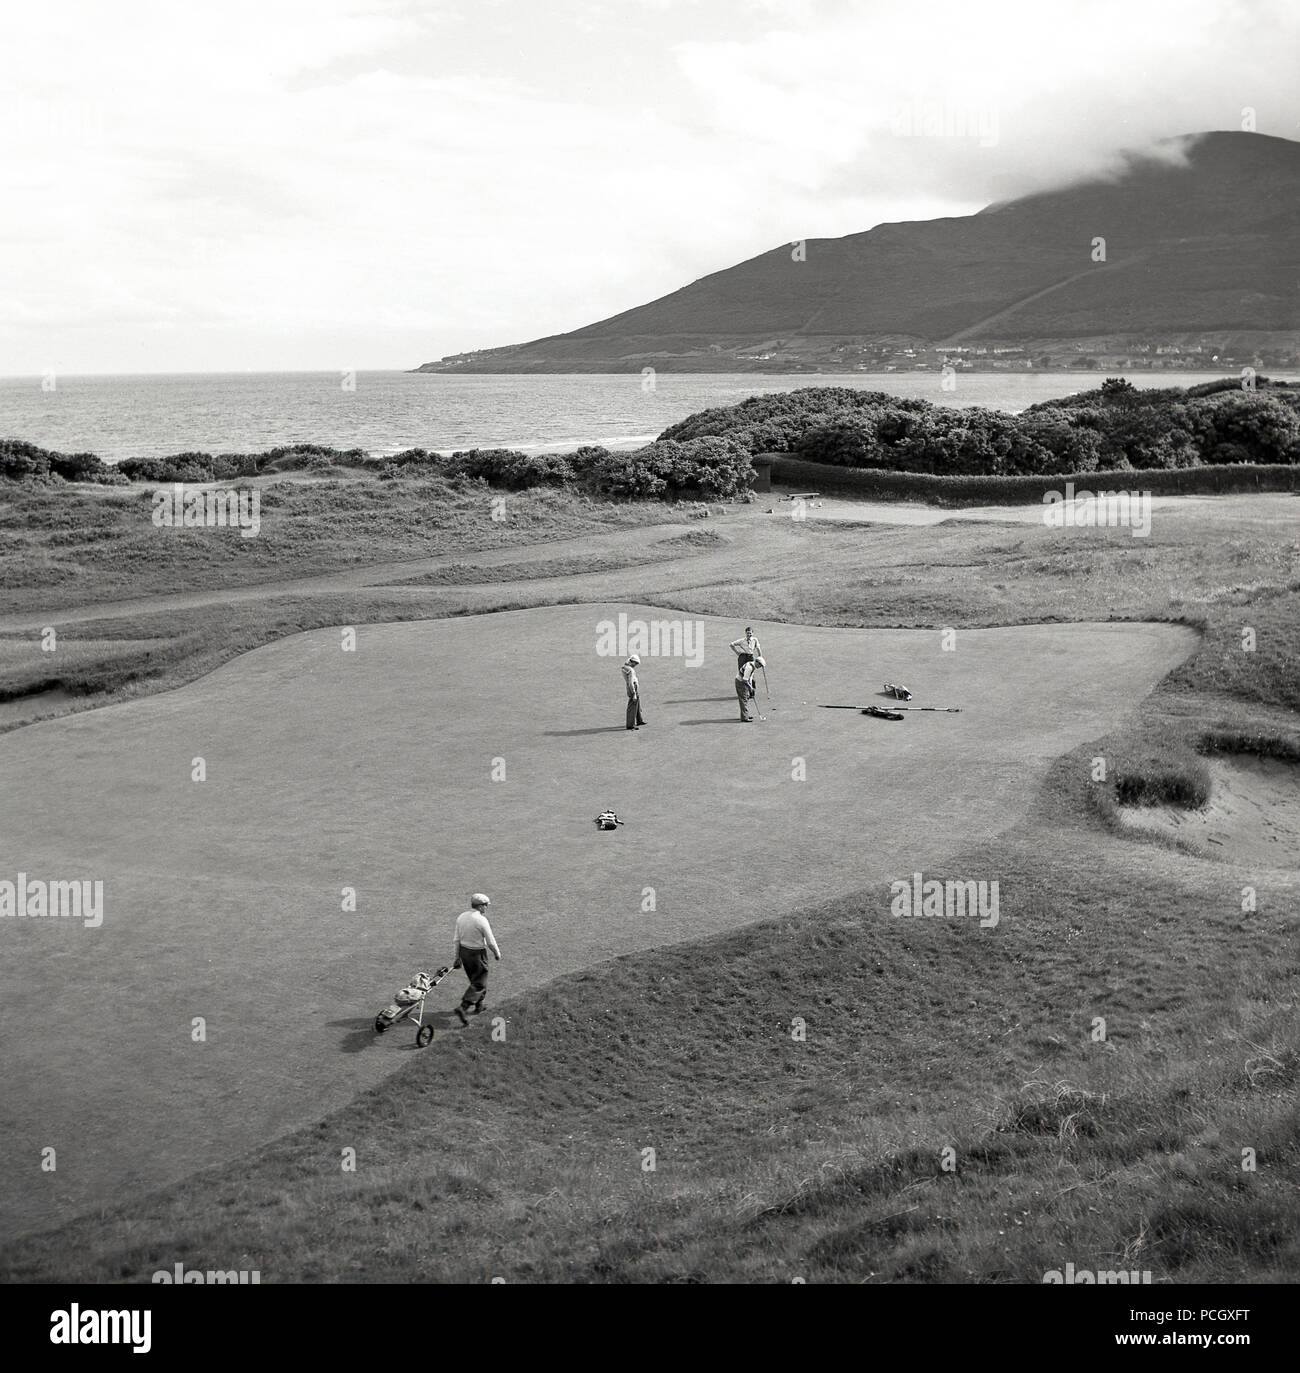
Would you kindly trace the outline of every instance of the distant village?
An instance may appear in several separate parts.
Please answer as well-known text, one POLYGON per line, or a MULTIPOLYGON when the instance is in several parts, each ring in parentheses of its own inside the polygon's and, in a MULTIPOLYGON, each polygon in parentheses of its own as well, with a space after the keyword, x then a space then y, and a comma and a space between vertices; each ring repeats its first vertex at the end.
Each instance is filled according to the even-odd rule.
POLYGON ((1265 343, 1248 335, 1215 339, 1142 340, 1124 337, 935 345, 916 338, 875 339, 791 337, 745 347, 716 342, 692 346, 682 339, 676 349, 639 353, 621 352, 617 362, 529 356, 526 346, 488 349, 447 356, 414 371, 548 372, 621 370, 627 366, 646 364, 671 371, 852 372, 875 373, 929 371, 950 375, 962 372, 1103 371, 1236 371, 1242 368, 1300 370, 1300 335, 1282 334, 1265 343))
POLYGON ((1300 365, 1300 348, 1293 346, 1250 348, 1210 342, 1172 342, 1093 339, 1085 342, 977 343, 943 346, 889 342, 842 342, 815 349, 801 338, 786 348, 783 341, 754 352, 737 352, 732 355, 737 362, 826 366, 834 364, 837 370, 857 370, 873 373, 897 371, 1023 371, 1075 369, 1084 370, 1230 370, 1241 367, 1293 369, 1300 365))

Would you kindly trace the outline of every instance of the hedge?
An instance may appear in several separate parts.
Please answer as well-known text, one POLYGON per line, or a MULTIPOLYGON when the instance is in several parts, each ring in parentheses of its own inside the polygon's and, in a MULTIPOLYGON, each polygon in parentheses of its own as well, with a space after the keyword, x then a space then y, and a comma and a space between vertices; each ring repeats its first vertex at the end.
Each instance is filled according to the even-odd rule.
POLYGON ((1233 465, 1151 470, 1119 469, 1102 472, 1024 476, 945 476, 813 463, 784 454, 760 455, 772 460, 772 482, 778 485, 882 500, 917 501, 935 505, 1040 504, 1047 492, 1060 492, 1067 481, 1073 482, 1078 491, 1139 490, 1158 495, 1300 491, 1300 467, 1287 465, 1233 465))

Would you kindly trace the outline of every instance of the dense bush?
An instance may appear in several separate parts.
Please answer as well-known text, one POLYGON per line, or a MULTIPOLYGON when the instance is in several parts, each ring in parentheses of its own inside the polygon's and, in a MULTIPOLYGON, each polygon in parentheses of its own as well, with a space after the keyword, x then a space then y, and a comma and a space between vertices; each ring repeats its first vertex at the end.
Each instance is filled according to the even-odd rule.
POLYGON ((1109 378, 1100 388, 1032 406, 1018 416, 977 407, 951 408, 870 391, 820 387, 756 397, 731 407, 702 411, 664 431, 661 441, 721 436, 753 452, 778 451, 828 465, 935 474, 1004 475, 1097 471, 1170 470, 1225 463, 1287 464, 1300 461, 1300 390, 1261 382, 1248 392, 1233 378, 1189 391, 1178 387, 1142 390, 1121 378, 1109 378))
POLYGON ((127 480, 113 467, 105 464, 93 453, 67 454, 52 450, 47 450, 26 441, 15 439, 2 439, 0 443, 0 477, 14 480, 47 478, 52 475, 68 481, 92 482, 99 484, 119 484, 127 480))
POLYGON ((195 452, 162 457, 143 457, 122 459, 117 469, 131 481, 146 481, 158 483, 187 482, 202 482, 214 480, 215 475, 213 455, 195 452))
POLYGON ((8 439, 0 442, 0 476, 15 480, 44 476, 50 472, 49 452, 25 441, 8 439))
POLYGON ((411 448, 380 461, 372 460, 360 449, 341 450, 310 444, 277 447, 260 454, 221 454, 189 452, 157 457, 132 457, 111 468, 91 454, 67 455, 53 453, 21 440, 0 441, 0 476, 12 479, 130 481, 158 484, 207 482, 298 470, 323 471, 339 465, 364 469, 383 480, 414 476, 479 481, 515 492, 534 488, 579 489, 618 499, 730 498, 748 491, 754 476, 748 448, 727 438, 707 437, 688 441, 657 441, 632 452, 612 452, 602 447, 586 446, 571 454, 529 453, 503 449, 470 449, 446 455, 420 448, 411 448))
POLYGON ((729 437, 752 453, 770 451, 791 451, 809 428, 858 411, 932 409, 928 402, 902 399, 882 392, 840 387, 811 387, 785 393, 776 393, 751 397, 734 406, 714 408, 697 413, 667 428, 658 438, 662 441, 681 441, 704 437, 729 437))
POLYGON ((1102 430, 1102 466, 1121 466, 1125 462, 1134 467, 1147 468, 1173 468, 1195 465, 1199 456, 1194 438, 1189 409, 1185 404, 1174 403, 1159 407, 1136 407, 1119 412, 1102 430))
POLYGON ((594 494, 623 499, 729 498, 748 492, 755 475, 749 450, 735 442, 715 436, 685 441, 659 440, 634 451, 612 452, 602 449, 583 449, 573 456, 582 486, 594 494))
POLYGON ((365 468, 374 466, 368 454, 360 449, 341 450, 311 442, 275 447, 260 454, 223 455, 236 465, 239 475, 253 475, 267 471, 280 472, 338 466, 365 468), (252 470, 247 470, 250 457, 252 470))
POLYGON ((443 454, 421 448, 412 448, 384 458, 384 463, 396 469, 413 468, 428 472, 445 472, 449 459, 443 454))
POLYGON ((1055 467, 1054 455, 1041 439, 1057 432, 1050 425, 1022 426, 1014 416, 977 407, 961 410, 940 408, 912 402, 904 406, 894 405, 865 408, 810 427, 798 442, 794 452, 803 459, 845 466, 876 467, 897 471, 942 474, 991 474, 1048 471, 1055 467))
POLYGON ((1192 411, 1192 423, 1203 460, 1210 463, 1252 462, 1262 464, 1293 463, 1300 459, 1300 415, 1294 407, 1267 393, 1238 391, 1209 397, 1192 411))
POLYGON ((796 440, 789 450, 804 458, 838 466, 875 467, 887 466, 886 449, 878 437, 876 423, 869 417, 854 413, 847 413, 813 425, 796 440))
POLYGON ((202 482, 302 470, 322 470, 336 466, 365 467, 374 465, 362 449, 338 450, 325 446, 304 443, 273 448, 262 453, 213 455, 205 452, 188 452, 162 457, 143 457, 123 459, 116 468, 129 480, 161 483, 184 482, 202 482))
POLYGON ((527 454, 517 451, 500 449, 455 451, 448 462, 447 471, 449 475, 483 479, 492 485, 511 490, 525 490, 543 486, 558 487, 573 485, 575 476, 574 469, 565 457, 555 454, 527 454))
POLYGON ((1025 434, 1051 457, 1051 466, 1048 470, 1082 473, 1097 470, 1102 464, 1103 437, 1097 428, 1081 422, 1072 423, 1063 413, 1044 412, 1031 418, 1021 418, 1020 425, 1025 434))

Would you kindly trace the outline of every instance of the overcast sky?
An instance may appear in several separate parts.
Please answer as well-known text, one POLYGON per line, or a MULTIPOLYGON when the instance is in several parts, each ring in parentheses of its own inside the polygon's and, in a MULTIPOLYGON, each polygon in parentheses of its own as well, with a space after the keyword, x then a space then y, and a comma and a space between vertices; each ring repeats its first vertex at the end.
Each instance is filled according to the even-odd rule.
POLYGON ((885 221, 971 213, 989 202, 1115 166, 1114 151, 1191 131, 1237 128, 1251 106, 1260 132, 1300 138, 1300 6, 1293 0, 858 0, 46 0, 4 8, 0 120, 0 373, 405 368, 444 354, 565 331, 647 301, 786 241, 858 232, 885 221))

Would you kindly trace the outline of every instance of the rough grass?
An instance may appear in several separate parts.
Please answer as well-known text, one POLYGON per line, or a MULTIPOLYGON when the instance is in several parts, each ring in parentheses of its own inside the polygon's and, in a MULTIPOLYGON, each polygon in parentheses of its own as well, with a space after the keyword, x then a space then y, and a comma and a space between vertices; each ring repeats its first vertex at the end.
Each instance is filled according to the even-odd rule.
POLYGON ((1116 864, 1108 836, 1076 837, 1078 804, 1056 779, 1043 803, 1054 819, 947 866, 1000 877, 1000 927, 889 916, 887 892, 873 891, 709 941, 614 961, 501 1008, 503 1039, 482 1021, 436 1046, 336 1116, 123 1212, 10 1245, 0 1256, 0 1278, 18 1282, 54 1270, 75 1281, 138 1280, 171 1265, 260 1268, 264 1281, 398 1280, 479 1281, 1035 1281, 1063 1266, 1150 1270, 1154 1281, 1283 1279, 1300 1271, 1300 1134, 1293 1103, 1300 1061, 1293 1009, 1297 986, 1294 907, 1246 916, 1195 873, 1116 864), (346 1147, 358 1149, 356 1172, 340 1167, 346 1147), (1255 1172, 1242 1170, 1245 1148, 1255 1150, 1255 1172))
POLYGON ((1129 728, 1099 741, 1089 775, 1092 800, 1102 814, 1112 819, 1117 807, 1166 804, 1186 809, 1199 808, 1208 802, 1211 790, 1210 769, 1188 739, 1187 730, 1171 722, 1159 722, 1139 731, 1129 728))
POLYGON ((651 565, 679 558, 685 551, 721 547, 726 543, 723 536, 712 531, 700 531, 694 534, 659 540, 649 545, 619 554, 593 555, 531 560, 487 566, 459 562, 390 583, 405 586, 480 585, 486 580, 498 582, 535 580, 606 572, 651 565))
POLYGON ((178 662, 200 650, 203 636, 193 632, 168 638, 150 637, 88 637, 75 633, 57 633, 46 650, 40 637, 10 635, 0 636, 0 702, 15 700, 47 691, 64 691, 77 695, 106 694, 165 670, 168 664, 178 662))
POLYGON ((647 525, 673 518, 673 508, 655 503, 613 503, 545 490, 501 495, 482 482, 431 478, 384 482, 354 477, 311 481, 260 478, 222 485, 254 486, 260 491, 260 531, 247 539, 236 529, 190 530, 153 526, 153 485, 113 488, 5 483, 0 510, 0 582, 5 610, 53 610, 86 601, 247 585, 377 563, 541 542, 606 529, 647 525))

